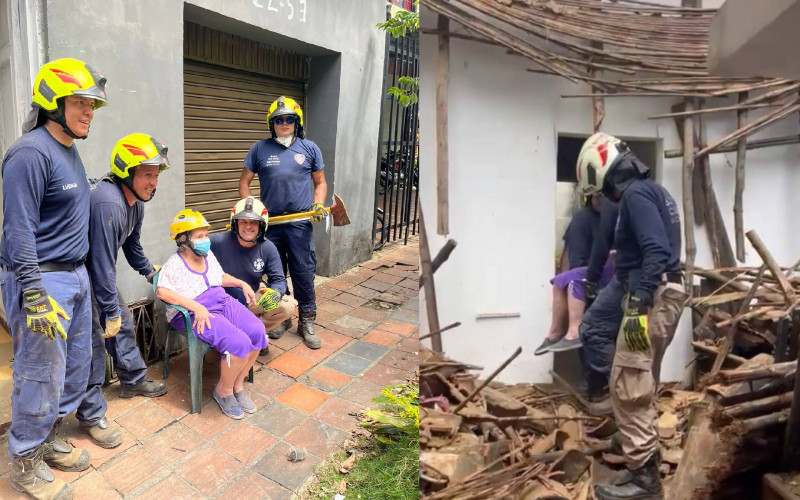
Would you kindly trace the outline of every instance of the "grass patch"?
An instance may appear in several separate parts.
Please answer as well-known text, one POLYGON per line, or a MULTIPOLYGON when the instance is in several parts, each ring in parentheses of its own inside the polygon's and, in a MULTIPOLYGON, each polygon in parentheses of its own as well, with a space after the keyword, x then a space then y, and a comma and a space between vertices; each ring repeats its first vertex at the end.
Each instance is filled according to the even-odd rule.
POLYGON ((356 441, 357 458, 349 474, 340 474, 339 468, 349 455, 344 451, 340 451, 333 455, 327 463, 317 470, 318 483, 308 490, 304 498, 311 499, 322 498, 331 499, 339 492, 342 480, 346 479, 347 483, 344 495, 347 500, 361 499, 366 500, 382 499, 389 500, 419 499, 418 485, 419 471, 419 447, 418 440, 408 436, 401 436, 386 444, 380 443, 373 437, 359 436, 356 441))

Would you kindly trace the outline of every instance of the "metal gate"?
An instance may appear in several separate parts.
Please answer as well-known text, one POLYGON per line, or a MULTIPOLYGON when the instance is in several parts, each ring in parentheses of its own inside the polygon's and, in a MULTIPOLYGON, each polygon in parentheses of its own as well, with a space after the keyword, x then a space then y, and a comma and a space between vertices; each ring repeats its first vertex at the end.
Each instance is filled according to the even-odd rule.
POLYGON ((409 234, 416 235, 418 220, 418 190, 419 176, 418 153, 418 103, 403 108, 396 97, 387 94, 389 87, 399 86, 398 81, 401 76, 419 77, 419 36, 416 32, 399 38, 394 38, 387 34, 383 91, 385 97, 381 113, 375 196, 373 231, 374 250, 380 249, 386 242, 401 240, 407 245, 409 234))

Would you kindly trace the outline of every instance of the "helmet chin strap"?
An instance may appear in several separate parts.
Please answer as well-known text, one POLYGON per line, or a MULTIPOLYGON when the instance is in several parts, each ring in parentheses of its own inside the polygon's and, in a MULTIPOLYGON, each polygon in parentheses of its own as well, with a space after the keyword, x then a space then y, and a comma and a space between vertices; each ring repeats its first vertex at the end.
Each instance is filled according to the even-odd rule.
POLYGON ((74 139, 80 139, 85 140, 89 135, 79 136, 76 134, 67 126, 65 117, 64 108, 64 100, 59 98, 58 103, 58 107, 56 111, 50 112, 48 114, 48 118, 52 120, 61 126, 64 133, 70 137, 74 139))

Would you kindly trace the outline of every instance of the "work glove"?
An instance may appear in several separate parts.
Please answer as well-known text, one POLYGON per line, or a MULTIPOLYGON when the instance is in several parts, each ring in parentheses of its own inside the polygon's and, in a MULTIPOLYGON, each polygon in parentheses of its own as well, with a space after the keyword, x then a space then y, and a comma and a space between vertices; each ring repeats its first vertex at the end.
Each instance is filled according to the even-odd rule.
POLYGON ((649 335, 648 324, 648 308, 639 297, 632 295, 628 299, 622 322, 622 328, 626 344, 629 350, 634 351, 644 351, 649 350, 651 344, 649 335))
POLYGON ((593 282, 586 280, 582 281, 584 287, 585 303, 585 309, 589 309, 597 297, 597 284, 593 282))
POLYGON ((151 284, 153 283, 153 278, 160 270, 162 266, 160 265, 154 265, 154 268, 146 277, 147 282, 151 284))
POLYGON ((60 322, 58 318, 60 317, 66 320, 70 320, 70 318, 59 304, 53 299, 48 294, 44 288, 35 288, 24 291, 22 297, 22 309, 26 315, 26 322, 27 326, 31 331, 43 334, 52 340, 56 334, 66 341, 67 334, 60 322))
POLYGON ((278 291, 268 288, 262 288, 258 290, 261 295, 256 304, 256 305, 264 310, 264 312, 268 312, 278 308, 282 297, 282 294, 278 291))
POLYGON ((104 339, 110 338, 115 336, 119 331, 121 327, 121 309, 119 309, 116 315, 112 317, 106 316, 105 327, 105 332, 100 336, 104 339))
POLYGON ((324 205, 321 203, 315 203, 312 207, 312 211, 317 213, 310 218, 311 222, 321 222, 324 218, 328 216, 328 212, 325 209, 324 205))

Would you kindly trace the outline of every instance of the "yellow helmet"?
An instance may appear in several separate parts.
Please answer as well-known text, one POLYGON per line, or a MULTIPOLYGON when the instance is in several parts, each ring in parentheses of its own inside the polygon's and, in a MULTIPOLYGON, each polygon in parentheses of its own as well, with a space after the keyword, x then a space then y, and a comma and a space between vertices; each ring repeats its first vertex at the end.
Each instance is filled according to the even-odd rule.
POLYGON ((191 230, 202 228, 210 229, 211 226, 200 212, 193 209, 184 209, 177 213, 170 226, 170 241, 175 241, 178 236, 183 233, 193 231, 191 230))
POLYGON ((54 111, 58 109, 58 99, 71 95, 83 96, 95 99, 95 110, 107 104, 107 99, 105 91, 106 78, 87 64, 79 60, 68 58, 63 58, 43 64, 36 77, 33 89, 33 104, 47 111, 54 111))
MULTIPOLYGON (((137 199, 145 202, 150 200, 143 200, 134 189, 132 170, 139 165, 150 165, 159 166, 159 171, 162 172, 171 166, 167 157, 167 147, 164 143, 149 135, 140 133, 135 133, 124 137, 117 142, 112 152, 111 159, 111 174, 114 179, 127 186, 137 199)), ((156 194, 154 189, 150 199, 156 194)))
POLYGON ((232 210, 229 225, 230 229, 238 236, 238 220, 255 220, 259 221, 259 231, 257 237, 257 241, 264 241, 266 231, 268 224, 268 212, 266 208, 260 200, 251 196, 238 201, 232 210))
POLYGON ((274 126, 274 120, 280 116, 295 116, 297 120, 295 127, 295 134, 299 137, 303 138, 303 113, 301 108, 297 102, 290 97, 281 96, 271 104, 269 109, 267 119, 272 136, 275 137, 274 126))

